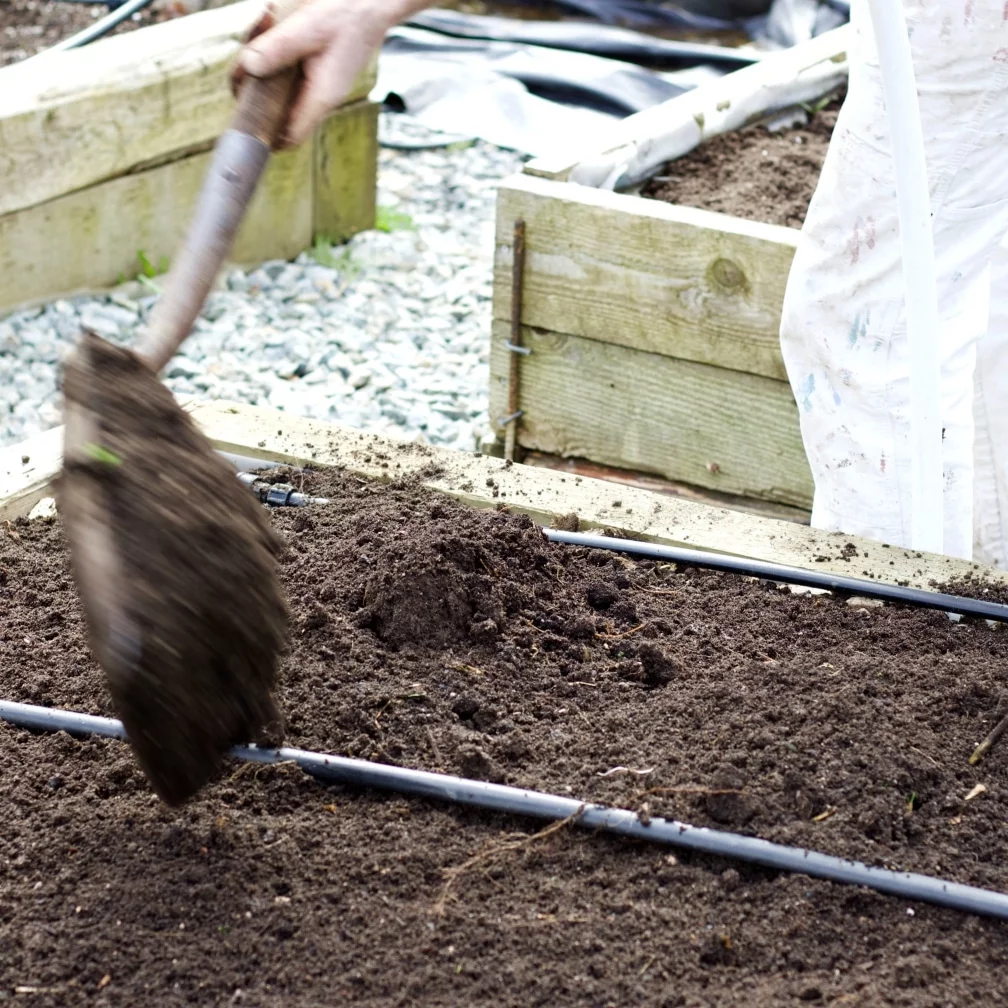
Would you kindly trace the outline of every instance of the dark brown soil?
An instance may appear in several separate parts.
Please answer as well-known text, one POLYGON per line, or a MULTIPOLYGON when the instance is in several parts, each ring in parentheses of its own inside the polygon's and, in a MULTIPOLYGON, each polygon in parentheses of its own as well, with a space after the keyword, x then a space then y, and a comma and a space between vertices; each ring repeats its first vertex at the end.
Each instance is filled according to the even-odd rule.
MULTIPOLYGON (((0 67, 14 63, 33 55, 93 24, 96 19, 108 13, 109 8, 103 4, 78 3, 61 0, 0 0, 0 67)), ((156 21, 160 18, 148 8, 116 27, 110 34, 119 34, 156 21)))
POLYGON ((746 219, 800 228, 819 178, 840 103, 836 101, 812 116, 808 124, 772 133, 761 124, 713 138, 678 160, 669 163, 641 191, 645 197, 728 214, 746 219))
MULTIPOLYGON (((751 581, 623 560, 611 554, 547 545, 525 518, 471 511, 406 487, 383 488, 352 477, 308 475, 304 489, 333 498, 329 507, 276 513, 273 522, 288 546, 282 568, 293 611, 292 650, 282 669, 281 697, 290 744, 545 789, 662 814, 1002 890, 1008 888, 1008 743, 974 769, 967 758, 1000 714, 1008 637, 981 624, 954 624, 941 614, 890 608, 854 608, 837 599, 796 595, 751 581)), ((532 834, 540 825, 399 797, 323 786, 292 768, 237 768, 180 811, 156 800, 123 744, 0 728, 0 996, 41 1005, 732 1005, 817 1003, 934 1005, 1002 1002, 1007 925, 845 887, 566 829, 506 851, 501 839, 532 834), (446 892, 444 873, 481 854, 446 892)), ((59 525, 15 523, 0 533, 0 696, 110 714, 100 673, 88 656, 59 525)))
POLYGON ((75 577, 86 605, 91 645, 106 674, 113 699, 138 758, 160 796, 173 805, 185 801, 219 770, 221 757, 234 744, 276 735, 279 718, 272 695, 276 685, 278 656, 285 643, 288 614, 276 574, 281 545, 261 507, 153 373, 133 354, 87 332, 65 370, 63 394, 95 430, 72 435, 80 441, 68 454, 56 491, 72 548, 75 577))

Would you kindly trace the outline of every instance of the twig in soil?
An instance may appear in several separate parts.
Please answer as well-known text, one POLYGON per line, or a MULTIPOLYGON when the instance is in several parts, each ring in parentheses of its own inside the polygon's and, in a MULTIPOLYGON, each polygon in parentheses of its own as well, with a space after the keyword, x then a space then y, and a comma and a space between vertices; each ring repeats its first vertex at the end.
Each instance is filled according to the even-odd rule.
POLYGON ((481 676, 485 674, 483 670, 475 666, 459 662, 455 662, 448 666, 452 669, 465 672, 471 675, 481 676))
POLYGON ((827 809, 812 818, 812 821, 817 823, 825 821, 831 817, 839 811, 838 807, 828 806, 827 809))
POLYGON ((616 640, 625 638, 641 630, 650 625, 650 622, 644 622, 626 631, 616 634, 600 633, 596 633, 595 638, 605 640, 616 640))
POLYGON ((657 955, 653 955, 639 972, 639 977, 643 977, 646 972, 657 959, 657 955))
POLYGON ((645 592, 658 595, 669 596, 677 596, 681 593, 677 590, 673 589, 653 588, 644 586, 638 586, 638 589, 645 592))
POLYGON ((965 797, 964 801, 969 801, 986 792, 987 788, 982 784, 977 783, 965 797))
POLYGON ((984 757, 1005 731, 1008 727, 1008 715, 1005 715, 988 735, 975 750, 968 761, 971 765, 975 765, 984 757))
POLYGON ((379 720, 383 713, 396 701, 393 697, 386 702, 373 719, 375 728, 380 731, 380 727, 379 720))
POLYGON ((264 764, 249 762, 243 763, 228 779, 228 784, 237 780, 251 775, 255 780, 259 780, 261 772, 267 770, 280 770, 282 767, 285 773, 292 767, 300 769, 297 762, 293 760, 287 760, 269 764, 264 764))
MULTIPOLYGON (((915 746, 910 746, 910 749, 931 762, 936 768, 940 768, 940 764, 932 757, 915 746)), ((971 758, 971 763, 974 762, 971 758)))
POLYGON ((583 804, 576 812, 564 819, 556 821, 536 833, 502 841, 494 841, 459 865, 443 870, 445 877, 445 883, 440 894, 433 907, 433 913, 442 917, 452 888, 461 877, 476 867, 529 847, 574 823, 583 813, 585 807, 583 804))
POLYGON ((603 778, 622 773, 627 773, 639 776, 646 776, 654 772, 654 767, 647 769, 639 770, 630 768, 623 766, 617 766, 596 775, 603 778))
POLYGON ((441 756, 437 745, 432 732, 429 726, 426 730, 426 736, 434 757, 436 767, 441 765, 441 756))
POLYGON ((571 681, 571 684, 575 685, 579 685, 591 687, 596 687, 600 684, 584 681, 571 681))

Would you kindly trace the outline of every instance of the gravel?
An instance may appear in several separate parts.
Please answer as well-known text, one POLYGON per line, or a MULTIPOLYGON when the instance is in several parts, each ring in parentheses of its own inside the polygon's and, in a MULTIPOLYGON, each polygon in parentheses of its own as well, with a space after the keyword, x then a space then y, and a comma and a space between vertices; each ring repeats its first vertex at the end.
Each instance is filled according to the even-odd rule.
MULTIPOLYGON (((190 339, 165 370, 166 383, 176 395, 263 405, 394 436, 472 451, 486 430, 495 192, 498 181, 521 168, 521 156, 478 142, 468 147, 418 151, 382 150, 380 158, 378 196, 380 229, 359 234, 343 247, 317 246, 291 262, 271 261, 249 271, 232 270, 209 299, 190 339)), ((0 444, 18 441, 59 423, 58 365, 85 324, 113 342, 130 343, 154 301, 153 280, 132 281, 105 295, 67 299, 0 317, 0 444)))

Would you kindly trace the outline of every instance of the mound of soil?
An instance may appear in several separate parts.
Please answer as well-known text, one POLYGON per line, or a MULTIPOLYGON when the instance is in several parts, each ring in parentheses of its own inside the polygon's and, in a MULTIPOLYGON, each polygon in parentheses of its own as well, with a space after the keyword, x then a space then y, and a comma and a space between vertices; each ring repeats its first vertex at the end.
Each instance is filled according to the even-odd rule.
MULTIPOLYGON (((0 67, 18 62, 42 51, 54 44, 92 25, 96 19, 108 13, 109 9, 106 5, 71 2, 67 0, 0 0, 0 67)), ((110 34, 119 34, 156 21, 162 18, 147 8, 116 27, 110 34)))
POLYGON ((772 133, 760 124, 713 138, 683 157, 667 164, 641 191, 644 197, 728 214, 746 219, 792 227, 801 227, 819 178, 841 101, 835 101, 811 117, 807 124, 772 133))
MULTIPOLYGON (((976 768, 967 759, 1001 714, 1008 635, 925 611, 855 607, 833 597, 797 595, 752 581, 547 544, 527 519, 498 511, 477 513, 408 486, 382 486, 348 476, 307 474, 304 488, 333 500, 329 506, 274 513, 292 619, 292 645, 280 672, 288 744, 569 794, 1002 890, 1008 888, 1008 744, 1002 743, 976 768)), ((324 786, 291 767, 234 766, 181 810, 160 804, 122 743, 30 733, 0 724, 0 1000, 19 990, 35 1004, 368 1005, 730 1005, 814 1003, 934 1005, 999 1000, 1007 926, 861 890, 562 828, 536 838, 537 824, 402 797, 324 786)), ((0 696, 98 713, 113 713, 100 674, 89 656, 59 524, 16 522, 0 530, 0 696)))

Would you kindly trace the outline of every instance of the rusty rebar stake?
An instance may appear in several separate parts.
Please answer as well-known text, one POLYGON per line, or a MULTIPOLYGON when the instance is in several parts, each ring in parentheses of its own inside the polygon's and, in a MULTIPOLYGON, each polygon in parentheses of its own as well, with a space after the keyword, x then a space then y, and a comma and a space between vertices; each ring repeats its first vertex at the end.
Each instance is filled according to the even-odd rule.
POLYGON ((519 219, 514 222, 511 304, 511 321, 510 340, 508 348, 510 354, 509 369, 507 417, 504 455, 506 460, 513 461, 515 452, 517 430, 521 415, 519 400, 520 359, 524 355, 522 343, 521 321, 523 297, 523 283, 525 256, 525 220, 519 219))

